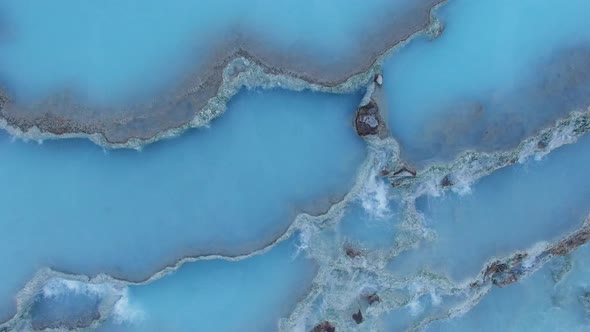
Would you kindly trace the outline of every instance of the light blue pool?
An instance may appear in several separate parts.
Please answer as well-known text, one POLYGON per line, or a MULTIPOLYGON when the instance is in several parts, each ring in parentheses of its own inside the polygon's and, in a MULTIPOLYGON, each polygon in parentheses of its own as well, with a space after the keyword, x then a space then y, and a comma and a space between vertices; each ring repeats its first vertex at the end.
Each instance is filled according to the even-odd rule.
POLYGON ((116 321, 126 317, 116 317, 98 331, 139 331, 143 332, 196 330, 203 331, 276 331, 279 318, 288 316, 293 307, 308 291, 317 268, 313 262, 305 258, 303 253, 298 255, 297 242, 296 238, 281 244, 267 253, 239 262, 213 261, 188 264, 173 275, 146 286, 130 287, 128 296, 130 312, 140 313, 130 321, 116 321))
POLYGON ((589 69, 590 37, 585 13, 590 10, 590 2, 579 0, 557 3, 553 1, 534 1, 486 0, 482 1, 454 0, 442 7, 437 13, 446 28, 440 37, 432 41, 425 37, 417 40, 393 55, 384 64, 384 79, 390 128, 393 134, 400 141, 404 158, 418 166, 434 161, 450 159, 464 149, 487 150, 505 149, 515 146, 523 139, 571 111, 581 108, 586 109, 590 104, 590 73, 589 69))
MULTIPOLYGON (((514 257, 516 251, 540 248, 579 227, 590 212, 590 28, 590 0, 521 0, 201 0, 51 0, 0 0, 0 211, 0 332, 148 332, 223 331, 316 332, 407 331, 465 308, 463 317, 430 324, 431 331, 590 331, 589 246, 553 261, 526 278, 542 259, 529 257, 489 265, 490 259, 514 257), (535 136, 572 112, 580 110, 540 136, 535 136), (469 312, 468 303, 484 298, 469 312)), ((573 248, 590 240, 586 232, 568 242, 573 248)))
POLYGON ((361 2, 355 1, 285 1, 253 0, 196 1, 174 0, 168 2, 131 0, 98 2, 65 0, 51 1, 26 0, 17 2, 1 0, 2 33, 0 41, 0 83, 20 101, 25 103, 68 90, 83 101, 101 104, 109 104, 150 99, 166 90, 177 87, 194 72, 202 74, 227 53, 228 48, 243 47, 274 63, 298 69, 301 74, 314 72, 321 79, 343 78, 386 47, 387 37, 379 38, 379 33, 390 26, 409 31, 427 22, 429 5, 435 1, 399 1, 373 0, 361 2), (385 23, 371 25, 366 23, 371 21, 385 23))
POLYGON ((462 317, 454 320, 435 323, 428 331, 447 331, 457 332, 478 330, 483 332, 488 331, 505 331, 509 332, 532 331, 548 332, 559 331, 587 331, 590 325, 588 320, 590 312, 588 307, 590 298, 587 279, 590 272, 587 262, 590 257, 590 247, 584 246, 571 255, 572 265, 571 269, 557 285, 553 277, 554 270, 561 268, 558 264, 549 264, 535 274, 517 284, 504 288, 495 288, 473 309, 462 317))
POLYGON ((206 128, 188 133, 179 138, 154 144, 140 152, 128 150, 104 151, 86 141, 49 141, 42 144, 13 142, 4 134, 0 140, 0 157, 2 163, 0 199, 4 207, 0 213, 0 261, 4 267, 0 273, 0 317, 6 317, 14 311, 13 297, 38 268, 48 266, 62 271, 94 275, 103 272, 125 279, 142 280, 167 265, 172 265, 181 257, 208 254, 238 255, 264 247, 281 235, 300 212, 316 213, 323 212, 347 192, 355 179, 355 174, 365 155, 363 142, 355 134, 350 121, 360 97, 279 91, 259 92, 242 92, 232 101, 226 114, 206 128))
POLYGON ((418 208, 425 214, 426 226, 436 231, 437 237, 433 242, 424 242, 418 250, 405 253, 393 261, 390 267, 394 272, 402 275, 418 269, 425 268, 447 274, 459 281, 469 277, 475 277, 490 258, 507 256, 517 250, 526 250, 539 241, 552 241, 579 227, 590 211, 590 179, 587 175, 587 166, 590 162, 590 137, 585 137, 575 144, 559 148, 540 161, 531 161, 502 169, 482 179, 472 186, 472 193, 463 196, 451 193, 436 198, 425 196, 418 200, 418 208))

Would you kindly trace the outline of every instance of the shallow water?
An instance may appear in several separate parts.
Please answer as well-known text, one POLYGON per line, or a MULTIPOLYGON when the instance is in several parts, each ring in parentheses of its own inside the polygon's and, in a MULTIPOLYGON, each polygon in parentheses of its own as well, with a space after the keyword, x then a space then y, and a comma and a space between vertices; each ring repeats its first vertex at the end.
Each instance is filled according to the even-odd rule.
POLYGON ((472 186, 471 193, 464 195, 449 193, 439 197, 424 196, 418 200, 418 209, 425 214, 426 226, 435 230, 437 238, 430 243, 423 243, 419 250, 407 252, 394 260, 390 267, 395 273, 404 274, 414 270, 424 268, 445 273, 459 281, 469 277, 475 277, 487 261, 493 257, 502 257, 518 250, 527 250, 538 242, 545 241, 551 242, 578 227, 590 211, 590 178, 586 176, 587 166, 590 162, 590 137, 586 137, 575 144, 559 148, 540 161, 530 160, 524 163, 502 169, 484 178, 472 186))
POLYGON ((556 283, 554 277, 554 270, 562 267, 563 262, 556 262, 548 265, 532 276, 515 285, 504 288, 496 288, 477 306, 463 317, 434 324, 428 331, 451 331, 456 332, 477 330, 484 331, 586 331, 590 328, 588 300, 586 297, 588 293, 588 286, 587 279, 590 272, 587 262, 590 257, 590 247, 586 246, 574 253, 571 258, 571 269, 562 280, 556 283))
POLYGON ((354 201, 347 206, 334 228, 334 233, 327 232, 327 236, 338 238, 338 244, 343 246, 346 249, 353 250, 350 254, 354 256, 356 252, 366 250, 372 251, 385 250, 394 244, 396 233, 395 225, 399 223, 402 217, 398 200, 392 200, 388 197, 389 193, 389 184, 374 174, 370 174, 370 178, 361 192, 354 201))
POLYGON ((62 271, 90 274, 105 272, 124 279, 143 280, 166 265, 174 264, 181 257, 208 254, 239 255, 266 246, 283 233, 299 212, 319 213, 338 201, 350 188, 365 153, 362 141, 355 134, 349 123, 359 97, 277 91, 261 92, 244 92, 230 103, 228 112, 208 128, 194 131, 177 139, 156 144, 141 151, 104 151, 84 141, 50 141, 43 144, 12 142, 4 135, 0 143, 0 150, 3 167, 0 220, 4 230, 0 235, 2 265, 11 267, 0 272, 3 283, 0 289, 3 316, 13 310, 12 297, 40 266, 50 266, 62 271))
MULTIPOLYGON (((83 100, 100 104, 153 98, 154 93, 177 85, 186 78, 187 68, 201 72, 220 55, 224 53, 225 44, 238 44, 231 47, 253 44, 257 53, 291 54, 292 61, 304 59, 327 67, 324 71, 345 72, 361 58, 367 57, 358 46, 369 35, 380 30, 379 26, 364 25, 364 29, 356 28, 368 20, 385 16, 402 22, 409 11, 419 6, 417 2, 405 0, 393 2, 383 0, 357 1, 284 1, 280 3, 266 0, 244 1, 229 0, 219 1, 198 1, 172 0, 165 4, 155 1, 104 1, 100 2, 63 0, 49 2, 28 0, 19 2, 5 1, 0 2, 3 32, 0 41, 0 82, 22 102, 31 102, 68 88, 83 100), (337 3, 340 11, 332 10, 337 3)), ((367 51, 372 53, 382 51, 383 47, 367 45, 367 51)))
POLYGON ((366 248, 372 250, 385 249, 393 245, 395 237, 395 225, 400 218, 396 209, 395 203, 391 203, 392 207, 387 210, 388 215, 380 216, 373 216, 369 214, 361 207, 353 205, 345 212, 346 214, 338 224, 336 231, 341 239, 342 243, 354 246, 358 245, 362 248, 366 248))
POLYGON ((459 0, 451 1, 440 9, 437 15, 446 27, 441 36, 432 41, 425 37, 416 40, 389 58, 384 65, 384 87, 391 130, 402 146, 403 157, 411 163, 420 166, 433 161, 449 160, 465 149, 489 151, 514 147, 523 139, 571 111, 590 106, 590 73, 587 68, 590 51, 590 33, 586 27, 585 13, 590 9, 588 1, 578 0, 559 3, 552 1, 478 1, 459 0))
POLYGON ((31 309, 31 325, 33 329, 40 330, 54 328, 63 328, 74 329, 80 327, 85 327, 91 324, 91 322, 100 318, 100 305, 102 293, 100 288, 94 289, 83 289, 84 285, 73 282, 62 282, 57 280, 53 280, 48 283, 43 292, 37 295, 34 303, 31 309))
POLYGON ((427 27, 428 9, 439 0, 302 1, 234 0, 192 3, 176 0, 163 5, 155 2, 11 2, 0 0, 0 88, 8 92, 8 100, 0 94, 0 114, 12 135, 37 138, 79 132, 108 147, 136 146, 155 140, 140 150, 102 149, 82 138, 25 142, 0 133, 0 280, 0 332, 37 330, 122 331, 367 331, 474 330, 484 321, 490 330, 588 330, 587 259, 590 228, 578 229, 590 211, 587 166, 590 162, 590 111, 583 112, 590 104, 590 33, 586 28, 587 2, 451 0, 433 13, 440 22, 427 27), (380 53, 420 29, 422 33, 370 66, 380 53), (159 141, 159 135, 175 128, 173 139, 159 141), (9 126, 40 129, 22 133, 9 126), (353 112, 370 101, 370 111, 353 112), (241 56, 225 68, 228 56, 241 56), (196 261, 182 258, 213 255, 196 261), (579 232, 563 240, 575 228, 579 232))
POLYGON ((303 253, 298 254, 296 237, 273 248, 270 252, 239 262, 230 262, 218 260, 190 263, 172 275, 146 286, 130 287, 128 297, 128 312, 121 312, 116 315, 135 314, 129 321, 121 321, 125 316, 115 316, 98 331, 182 331, 191 330, 214 331, 276 331, 279 317, 286 317, 297 301, 307 292, 316 271, 314 262, 305 258, 303 253))

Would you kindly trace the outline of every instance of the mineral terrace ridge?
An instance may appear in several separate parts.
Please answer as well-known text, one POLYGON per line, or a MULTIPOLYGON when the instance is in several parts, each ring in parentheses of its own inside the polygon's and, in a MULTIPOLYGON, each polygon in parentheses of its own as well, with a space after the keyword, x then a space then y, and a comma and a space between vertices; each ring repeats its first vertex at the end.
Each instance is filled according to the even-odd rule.
POLYGON ((385 53, 429 28, 433 22, 431 13, 447 0, 422 0, 409 10, 393 16, 400 19, 387 22, 376 19, 376 34, 372 31, 366 34, 367 39, 363 40, 364 49, 349 63, 340 63, 328 68, 301 54, 292 55, 278 54, 253 38, 238 35, 220 48, 212 51, 215 59, 204 66, 188 70, 191 75, 179 83, 171 92, 165 93, 148 102, 121 107, 117 110, 93 107, 77 102, 72 93, 63 91, 35 104, 29 105, 15 100, 7 89, 0 88, 0 126, 15 136, 33 139, 79 137, 89 138, 96 143, 111 148, 135 148, 163 137, 175 135, 191 127, 198 127, 223 112, 226 103, 242 86, 270 88, 280 86, 295 90, 309 89, 318 91, 345 92, 357 89, 367 84, 373 77, 372 70, 379 64, 379 60, 385 53), (256 71, 250 81, 240 81, 238 75, 248 71, 256 71))

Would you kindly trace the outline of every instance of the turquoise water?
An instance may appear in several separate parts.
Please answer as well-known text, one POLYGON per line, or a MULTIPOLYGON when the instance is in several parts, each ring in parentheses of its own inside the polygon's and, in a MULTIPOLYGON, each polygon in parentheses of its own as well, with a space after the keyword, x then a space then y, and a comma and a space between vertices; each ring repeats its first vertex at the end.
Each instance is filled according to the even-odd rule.
POLYGON ((455 0, 439 9, 438 14, 445 27, 441 36, 432 41, 426 38, 418 39, 386 60, 383 71, 389 121, 392 133, 400 141, 404 158, 418 166, 437 160, 448 160, 465 149, 494 150, 512 148, 523 139, 567 113, 589 105, 590 74, 588 67, 590 40, 586 17, 590 4, 583 0, 575 0, 566 2, 525 0, 516 2, 507 0, 496 1, 490 0, 483 1, 455 0))
POLYGON ((297 240, 288 240, 269 252, 240 262, 214 261, 190 263, 172 275, 146 286, 130 287, 128 297, 128 311, 119 313, 99 331, 172 331, 276 331, 279 318, 287 316, 294 306, 308 291, 316 271, 316 265, 297 251, 297 240), (126 318, 131 313, 131 320, 120 320, 126 318))
MULTIPOLYGON (((25 103, 68 90, 84 101, 105 104, 152 99, 154 94, 177 86, 193 72, 201 73, 225 53, 226 44, 253 45, 253 51, 261 55, 278 53, 282 61, 316 63, 335 73, 342 71, 347 72, 358 66, 359 58, 367 58, 357 46, 379 26, 357 29, 364 22, 377 16, 402 21, 419 3, 407 0, 392 2, 383 0, 357 1, 318 1, 314 0, 277 2, 265 0, 245 1, 228 0, 220 1, 195 1, 175 0, 166 2, 129 0, 124 2, 110 0, 102 2, 63 0, 49 2, 29 0, 17 2, 0 1, 3 32, 0 42, 0 83, 20 101, 25 103), (332 11, 335 5, 339 5, 340 11, 332 11)), ((371 52, 380 51, 374 46, 371 52)))
POLYGON ((238 255, 264 247, 281 235, 300 212, 319 213, 341 198, 349 189, 365 153, 362 141, 354 135, 350 122, 358 97, 279 91, 265 92, 244 92, 232 101, 226 114, 208 128, 191 132, 177 139, 154 144, 141 151, 104 151, 84 141, 51 141, 41 145, 12 141, 4 134, 0 142, 0 150, 3 166, 1 199, 5 208, 0 212, 3 231, 0 236, 2 265, 11 267, 0 272, 2 281, 0 308, 3 316, 13 310, 12 298, 39 267, 50 266, 62 271, 91 274, 106 272, 119 278, 143 280, 166 265, 174 264, 180 257, 208 254, 238 255))
POLYGON ((463 317, 452 320, 434 324, 428 331, 450 331, 457 332, 478 330, 479 331, 566 331, 587 331, 589 327, 589 307, 585 306, 583 297, 588 294, 588 284, 587 279, 590 272, 587 262, 590 257, 590 247, 586 246, 571 255, 572 267, 563 279, 556 283, 553 275, 554 269, 561 268, 558 264, 548 265, 531 277, 507 288, 496 288, 477 306, 463 317))
POLYGON ((37 296, 31 310, 31 315, 33 318, 31 324, 34 329, 39 330, 47 328, 67 328, 71 329, 88 326, 92 321, 98 319, 100 315, 99 309, 101 298, 98 292, 81 292, 77 288, 73 287, 67 291, 62 291, 63 287, 61 283, 56 281, 51 281, 46 287, 46 291, 37 296), (51 289, 60 290, 52 293, 51 289))
POLYGON ((358 251, 362 252, 366 250, 371 251, 386 250, 394 244, 396 233, 396 226, 402 218, 402 213, 399 201, 390 198, 390 185, 385 181, 375 174, 370 174, 369 179, 363 189, 356 197, 356 199, 347 206, 334 228, 334 233, 328 232, 326 235, 332 236, 338 239, 338 244, 342 246, 346 249, 353 250, 352 254, 354 257, 354 251, 358 251))
POLYGON ((475 277, 490 258, 506 256, 517 250, 527 250, 540 241, 553 241, 579 226, 590 211, 590 178, 586 176, 587 166, 590 161, 590 137, 586 137, 576 144, 559 148, 539 162, 533 160, 497 171, 473 185, 471 194, 461 195, 449 193, 440 197, 423 197, 418 200, 418 209, 423 212, 426 220, 426 227, 432 228, 436 233, 437 238, 430 243, 421 244, 420 250, 408 252, 392 262, 391 268, 395 273, 404 274, 417 269, 425 268, 445 273, 459 281, 469 277, 475 277))
POLYGON ((355 205, 351 206, 337 226, 336 231, 343 244, 362 249, 376 250, 388 248, 393 244, 395 237, 395 224, 399 222, 400 218, 395 202, 393 202, 385 215, 381 216, 370 215, 362 206, 355 205))
MULTIPOLYGON (((139 149, 104 149, 84 139, 25 141, 9 136, 41 137, 37 131, 0 133, 0 332, 41 330, 118 332, 153 331, 407 331, 421 330, 588 331, 590 297, 587 285, 587 245, 561 258, 542 250, 580 226, 589 213, 590 112, 569 114, 590 107, 590 35, 586 22, 590 2, 451 0, 433 13, 440 22, 381 58, 377 57, 397 42, 426 27, 428 11, 438 0, 303 1, 237 0, 157 3, 153 1, 0 1, 0 115, 7 125, 64 133, 82 131, 100 143, 125 143, 130 137, 156 141, 139 149), (357 137, 357 108, 370 100, 382 117, 371 118, 384 133, 357 137), (201 126, 160 141, 157 134, 177 126, 201 126), (229 56, 252 54, 264 64, 242 59, 223 71, 229 56), (524 250, 528 255, 520 262, 514 252, 524 250)), ((567 244, 574 247, 590 240, 581 232, 567 244)))

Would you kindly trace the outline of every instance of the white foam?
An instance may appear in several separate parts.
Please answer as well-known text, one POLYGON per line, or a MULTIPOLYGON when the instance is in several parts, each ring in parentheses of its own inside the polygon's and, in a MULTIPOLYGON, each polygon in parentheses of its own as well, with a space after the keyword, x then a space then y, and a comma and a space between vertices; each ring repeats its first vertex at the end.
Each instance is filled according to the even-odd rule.
POLYGON ((136 305, 131 304, 129 300, 129 292, 127 288, 124 288, 121 296, 114 306, 111 314, 114 322, 118 324, 129 324, 136 323, 145 319, 145 312, 136 305))
POLYGON ((442 302, 442 298, 438 295, 434 289, 432 289, 430 293, 431 301, 434 306, 437 306, 441 304, 442 302))
POLYGON ((87 287, 87 285, 82 282, 74 280, 60 279, 55 278, 48 281, 44 286, 42 290, 42 293, 45 298, 51 298, 60 296, 65 295, 70 293, 77 294, 98 295, 96 289, 87 287))
POLYGON ((451 190, 461 196, 468 195, 472 193, 471 185, 474 183, 475 176, 471 174, 467 174, 463 172, 459 172, 454 178, 455 182, 451 190))
POLYGON ((438 182, 435 179, 431 178, 430 179, 426 179, 420 183, 416 191, 416 197, 422 196, 423 195, 427 195, 433 197, 440 197, 442 194, 442 189, 438 186, 438 182))
POLYGON ((415 298, 415 299, 408 303, 407 305, 409 309, 410 313, 413 317, 417 316, 421 313, 422 313, 424 309, 422 305, 419 300, 419 298, 415 298))
POLYGON ((91 283, 86 283, 81 281, 57 278, 52 278, 42 287, 42 295, 49 299, 70 294, 80 294, 93 297, 98 297, 102 303, 99 305, 112 315, 113 321, 119 324, 136 322, 141 320, 145 317, 143 311, 136 306, 131 305, 129 301, 129 296, 128 287, 115 285, 110 283, 101 283, 97 284, 91 283))
POLYGON ((388 195, 389 186, 378 176, 375 170, 372 170, 365 185, 359 195, 359 198, 363 207, 367 214, 373 218, 380 219, 385 219, 390 213, 388 195))

